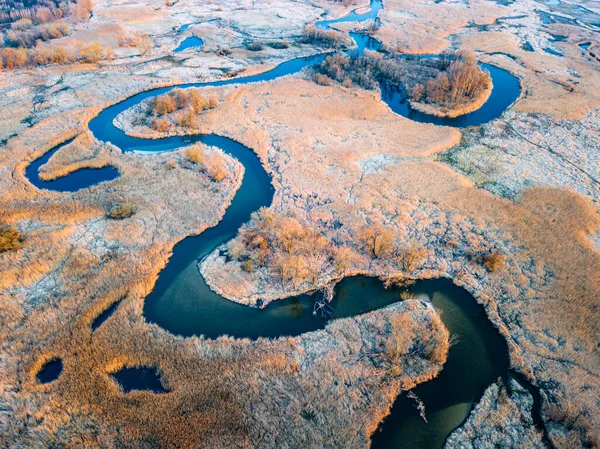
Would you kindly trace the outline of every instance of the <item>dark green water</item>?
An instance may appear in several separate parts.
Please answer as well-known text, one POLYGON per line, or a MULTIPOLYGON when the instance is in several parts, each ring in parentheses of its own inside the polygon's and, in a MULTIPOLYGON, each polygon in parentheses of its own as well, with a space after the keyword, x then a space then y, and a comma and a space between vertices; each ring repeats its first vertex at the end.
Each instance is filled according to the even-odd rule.
POLYGON ((413 401, 403 394, 396 400, 390 416, 383 422, 372 438, 372 445, 374 449, 392 448, 396 449, 441 448, 449 434, 464 421, 487 387, 499 377, 506 377, 509 368, 506 342, 487 318, 484 310, 469 293, 446 280, 434 280, 417 283, 410 290, 418 296, 428 298, 438 312, 455 341, 449 352, 449 357, 441 373, 436 379, 417 386, 413 391, 425 404, 428 423, 424 422, 417 412, 413 401))

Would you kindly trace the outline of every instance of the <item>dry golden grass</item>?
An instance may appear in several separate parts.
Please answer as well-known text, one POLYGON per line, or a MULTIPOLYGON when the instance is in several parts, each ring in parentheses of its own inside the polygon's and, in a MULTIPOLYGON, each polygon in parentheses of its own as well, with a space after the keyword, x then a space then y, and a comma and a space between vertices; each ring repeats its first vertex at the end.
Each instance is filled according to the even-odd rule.
POLYGON ((7 144, 7 157, 0 162, 6 175, 0 179, 6 194, 2 196, 1 221, 18 227, 24 235, 23 248, 0 254, 2 286, 0 314, 3 363, 0 367, 2 406, 7 408, 7 424, 0 434, 0 446, 19 444, 33 448, 62 447, 255 447, 260 440, 272 448, 303 436, 316 443, 332 440, 338 447, 363 446, 399 391, 436 376, 443 360, 434 354, 428 342, 438 340, 442 351, 448 334, 436 317, 419 303, 402 305, 399 309, 369 317, 371 331, 383 338, 390 319, 399 314, 411 315, 402 322, 413 329, 416 352, 409 357, 396 356, 394 363, 402 369, 379 385, 369 381, 381 375, 381 370, 358 353, 350 367, 344 347, 354 348, 361 337, 361 320, 351 320, 305 340, 298 338, 254 342, 224 338, 212 342, 197 338, 179 339, 142 319, 143 298, 147 295, 177 240, 216 224, 241 180, 241 167, 223 154, 211 149, 209 159, 219 158, 218 166, 228 174, 217 183, 214 171, 193 169, 183 150, 169 154, 143 157, 116 152, 80 138, 57 153, 52 170, 68 172, 84 160, 92 164, 99 157, 120 168, 120 179, 70 195, 36 190, 23 178, 27 162, 82 130, 93 109, 46 120, 7 144), (156 366, 169 393, 157 395, 144 391, 125 395, 108 374, 124 366, 156 366), (61 358, 64 368, 58 380, 41 386, 34 377, 41 366, 52 358, 61 358), (125 220, 107 220, 104 215, 112 203, 135 203, 138 213, 125 220), (314 428, 301 414, 323 397, 333 398, 314 411, 318 419, 332 421, 332 427, 314 428), (90 328, 95 317, 116 301, 121 301, 114 314, 95 331, 90 328), (282 409, 279 398, 291 395, 297 399, 294 406, 282 409), (336 349, 322 359, 319 347, 322 341, 336 349), (348 327, 355 327, 355 334, 347 336, 348 327), (293 431, 279 427, 291 422, 293 431))
MULTIPOLYGON (((461 43, 464 47, 489 54, 497 53, 510 55, 514 61, 502 56, 485 56, 486 62, 490 61, 518 75, 525 88, 523 97, 515 104, 515 109, 523 112, 551 114, 556 117, 577 119, 585 117, 591 109, 596 108, 600 105, 600 76, 598 76, 597 63, 588 60, 577 45, 576 34, 570 26, 563 30, 564 35, 573 36, 569 41, 561 44, 565 56, 559 58, 543 53, 526 51, 520 48, 517 36, 505 33, 493 32, 481 32, 461 37, 461 43), (571 74, 578 73, 576 77, 571 74)), ((555 33, 560 34, 561 30, 559 27, 555 33)))
MULTIPOLYGON (((265 86, 241 87, 223 99, 218 116, 206 116, 211 129, 236 139, 255 149, 275 175, 275 186, 283 191, 275 200, 276 207, 306 216, 315 223, 321 223, 329 240, 354 249, 363 226, 393 226, 395 238, 406 242, 415 235, 427 249, 444 254, 443 243, 447 244, 446 260, 428 258, 423 276, 452 276, 458 284, 467 286, 487 308, 490 317, 509 341, 513 366, 534 379, 560 381, 560 389, 545 391, 565 407, 571 400, 583 415, 596 414, 597 406, 582 385, 597 385, 597 364, 594 359, 600 337, 596 317, 600 295, 600 255, 588 237, 600 230, 600 217, 594 203, 571 191, 542 187, 527 189, 516 202, 498 197, 475 187, 470 180, 439 163, 418 159, 451 143, 452 133, 444 128, 429 129, 400 118, 371 106, 367 94, 334 86, 325 87, 291 79, 276 81, 265 86), (504 266, 494 263, 490 272, 485 266, 485 255, 502 252, 504 266), (413 134, 418 128, 423 132, 412 150, 413 134), (482 260, 474 264, 464 255, 478 255, 482 260), (339 231, 331 231, 334 221, 343 224, 339 231), (540 339, 544 341, 543 346, 531 343, 540 339), (369 125, 369 133, 363 130, 362 123, 369 125), (271 150, 273 143, 284 150, 271 150), (411 155, 412 159, 392 159, 411 155)), ((211 285, 231 299, 242 301, 259 296, 273 299, 291 294, 293 289, 282 289, 211 258, 203 267, 203 273, 211 275, 211 285)), ((401 271, 397 261, 369 259, 357 254, 358 260, 353 272, 381 275, 401 271)), ((571 430, 574 439, 584 441, 599 433, 598 426, 580 420, 571 430)), ((322 276, 318 284, 328 282, 332 277, 322 276)))

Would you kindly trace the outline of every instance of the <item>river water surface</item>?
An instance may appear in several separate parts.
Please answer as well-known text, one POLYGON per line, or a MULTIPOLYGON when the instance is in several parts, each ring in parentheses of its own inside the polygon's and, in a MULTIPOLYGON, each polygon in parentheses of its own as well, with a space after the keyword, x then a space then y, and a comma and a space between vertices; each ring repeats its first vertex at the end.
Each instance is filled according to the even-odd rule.
MULTIPOLYGON (((203 335, 207 338, 216 338, 222 335, 252 338, 294 335, 321 328, 327 323, 312 314, 313 298, 306 294, 274 302, 262 310, 247 307, 229 301, 212 291, 198 272, 197 263, 220 245, 233 237, 241 225, 249 220, 251 213, 271 203, 274 191, 269 177, 255 153, 239 143, 225 137, 214 135, 178 136, 149 140, 128 136, 112 124, 118 114, 146 99, 164 94, 174 88, 220 86, 273 80, 321 62, 327 55, 320 54, 285 62, 267 72, 243 78, 155 89, 137 94, 104 110, 90 122, 89 129, 98 140, 112 143, 124 151, 150 152, 169 151, 197 142, 218 147, 244 165, 245 172, 242 184, 221 221, 198 236, 188 237, 175 245, 172 256, 160 274, 153 290, 145 300, 144 317, 179 336, 203 335)), ((506 375, 508 367, 506 344, 471 295, 448 280, 417 281, 409 290, 418 297, 428 301, 441 313, 442 320, 457 341, 451 348, 448 361, 439 377, 414 389, 425 404, 429 423, 423 421, 412 403, 403 394, 398 398, 389 417, 384 421, 372 439, 374 448, 440 448, 450 432, 462 423, 487 386, 501 376, 506 375)), ((399 93, 383 94, 382 98, 395 112, 417 121, 462 127, 481 124, 496 118, 518 97, 520 90, 518 80, 507 72, 492 66, 485 66, 491 73, 494 86, 490 99, 479 110, 455 119, 442 119, 410 110, 399 93)), ((400 300, 400 289, 384 289, 380 280, 358 276, 344 279, 337 285, 332 305, 334 311, 333 319, 352 316, 377 309, 400 300)), ((62 185, 41 182, 37 171, 59 147, 28 166, 27 176, 35 186, 52 190, 73 191, 115 178, 117 169, 107 168, 93 173, 101 177, 87 181, 74 173, 61 179, 62 185)), ((372 0, 370 12, 361 15, 354 13, 337 20, 319 22, 318 26, 326 28, 335 23, 374 19, 382 7, 381 0, 372 0)), ((365 48, 378 49, 379 44, 368 37, 351 33, 361 53, 365 48)))

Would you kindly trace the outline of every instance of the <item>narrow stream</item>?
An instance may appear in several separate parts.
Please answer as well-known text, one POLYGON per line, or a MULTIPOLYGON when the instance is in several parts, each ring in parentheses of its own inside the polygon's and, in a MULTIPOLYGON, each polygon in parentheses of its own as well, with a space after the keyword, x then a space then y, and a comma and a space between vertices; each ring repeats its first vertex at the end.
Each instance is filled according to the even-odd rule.
MULTIPOLYGON (((219 224, 200 235, 186 238, 176 245, 166 266, 160 273, 154 289, 146 299, 143 312, 145 318, 178 335, 203 335, 207 338, 216 338, 222 335, 252 338, 296 335, 323 327, 325 322, 312 315, 312 298, 306 294, 274 302, 262 310, 239 305, 223 298, 210 289, 198 272, 197 263, 218 246, 232 238, 243 223, 247 222, 252 212, 271 203, 274 191, 269 177, 255 153, 239 143, 225 137, 214 135, 178 136, 149 140, 128 136, 112 124, 118 114, 146 99, 164 94, 174 88, 220 86, 267 81, 298 72, 304 68, 322 62, 326 53, 285 62, 267 72, 239 79, 181 85, 142 92, 105 109, 89 123, 89 129, 98 140, 111 143, 126 151, 150 152, 169 151, 197 142, 218 147, 244 165, 245 173, 241 186, 219 224)), ((508 367, 506 344, 487 318, 484 311, 466 291, 457 287, 448 280, 419 281, 409 289, 412 293, 431 302, 441 315, 445 324, 458 341, 451 349, 448 362, 438 378, 417 387, 415 391, 426 404, 429 425, 422 421, 414 407, 402 394, 396 402, 391 413, 372 439, 374 448, 440 448, 450 432, 462 423, 487 386, 498 377, 506 374, 508 367)), ((478 111, 439 123, 438 118, 411 111, 397 94, 383 95, 383 100, 396 112, 417 121, 456 126, 472 126, 497 118, 518 96, 520 91, 518 80, 503 70, 486 66, 492 75, 494 88, 488 102, 478 111)), ((366 277, 352 277, 343 280, 337 287, 333 302, 334 319, 351 316, 380 308, 400 300, 400 292, 396 289, 385 289, 379 280, 366 277)), ((354 13, 338 20, 318 22, 318 26, 326 28, 335 23, 375 19, 382 6, 381 0, 372 0, 370 12, 361 15, 354 13)), ((26 174, 33 184, 41 188, 54 189, 54 184, 41 182, 38 177, 38 169, 58 150, 60 145, 29 166, 26 174)), ((352 33, 360 52, 367 48, 378 48, 378 44, 368 37, 352 33)), ((61 180, 73 180, 69 188, 90 186, 89 179, 79 179, 76 172, 61 180)), ((115 174, 106 171, 103 176, 109 177, 115 174)))

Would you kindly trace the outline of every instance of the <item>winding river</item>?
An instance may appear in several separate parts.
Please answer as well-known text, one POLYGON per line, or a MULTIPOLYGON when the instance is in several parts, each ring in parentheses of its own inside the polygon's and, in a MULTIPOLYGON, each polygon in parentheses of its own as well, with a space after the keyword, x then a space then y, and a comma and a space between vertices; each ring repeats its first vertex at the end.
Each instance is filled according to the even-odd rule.
MULTIPOLYGON (((89 123, 89 129, 98 140, 112 143, 124 151, 150 152, 169 151, 197 142, 218 147, 244 164, 245 172, 242 184, 221 221, 200 235, 186 238, 176 245, 166 267, 161 271, 153 291, 145 300, 144 317, 179 336, 202 335, 210 339, 224 335, 252 338, 296 335, 323 327, 326 323, 312 315, 313 297, 302 295, 275 302, 261 310, 240 305, 224 299, 210 289, 198 272, 197 263, 217 247, 232 238, 242 224, 248 221, 252 212, 271 203, 274 192, 270 178, 254 152, 237 142, 217 135, 176 136, 153 140, 146 140, 129 136, 112 124, 118 114, 144 100, 167 92, 174 88, 218 86, 268 81, 297 72, 308 66, 321 63, 326 53, 285 62, 267 72, 243 78, 175 86, 142 92, 105 109, 89 123)), ((373 448, 441 448, 450 432, 462 423, 487 386, 501 376, 508 375, 507 345, 471 295, 448 280, 440 279, 417 282, 408 289, 418 297, 431 302, 441 312, 442 320, 458 341, 451 349, 448 361, 439 377, 417 387, 414 391, 425 402, 429 425, 420 418, 413 404, 403 394, 398 398, 391 413, 372 438, 373 448)), ((411 110, 399 93, 383 94, 382 98, 392 110, 413 120, 459 127, 477 125, 497 118, 520 95, 519 79, 496 67, 484 65, 491 73, 494 86, 490 99, 479 110, 454 119, 441 119, 411 110)), ((400 300, 400 290, 384 289, 382 283, 376 279, 359 276, 343 279, 336 288, 333 303, 333 319, 351 316, 380 308, 400 300)), ((39 180, 38 170, 65 142, 32 163, 26 170, 27 177, 36 187, 65 192, 71 192, 113 179, 118 174, 113 167, 90 171, 80 170, 50 183, 39 180)), ((370 11, 364 14, 353 12, 341 19, 318 22, 318 26, 326 28, 335 23, 375 19, 382 6, 381 0, 372 0, 370 11)), ((361 53, 365 48, 378 49, 379 44, 367 36, 351 33, 361 53)))

